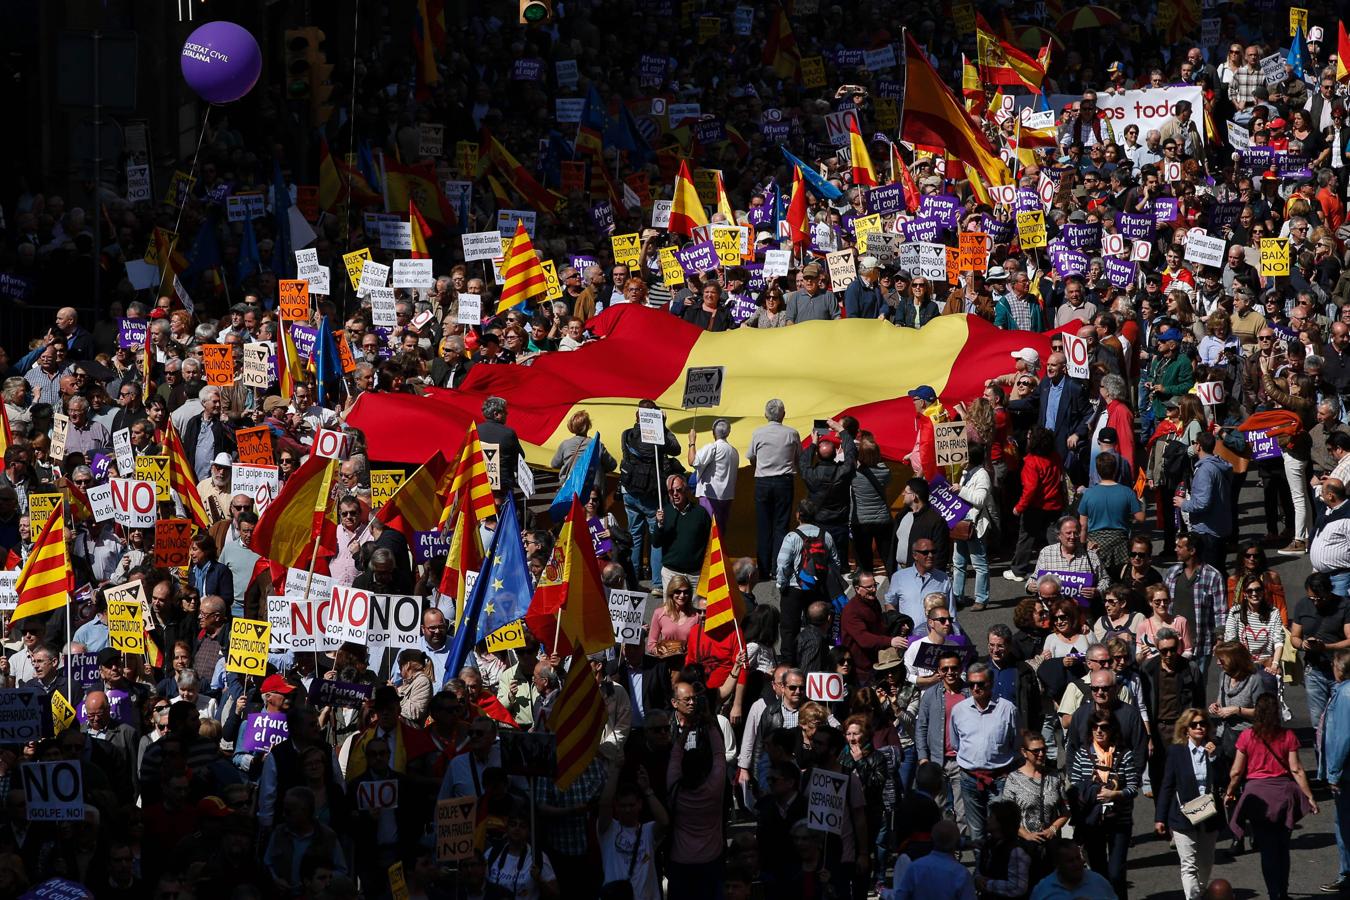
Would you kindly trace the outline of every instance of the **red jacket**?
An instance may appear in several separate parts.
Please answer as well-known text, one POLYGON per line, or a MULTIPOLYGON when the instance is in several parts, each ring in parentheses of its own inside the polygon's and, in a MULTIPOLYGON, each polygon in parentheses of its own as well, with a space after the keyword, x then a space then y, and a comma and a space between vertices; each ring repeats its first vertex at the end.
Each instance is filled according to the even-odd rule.
POLYGON ((1029 454, 1024 458, 1021 472, 1022 486, 1022 494, 1013 511, 1020 516, 1028 508, 1059 512, 1064 508, 1063 495, 1063 469, 1057 461, 1042 456, 1029 454))
MULTIPOLYGON (((732 665, 741 649, 738 629, 727 630, 723 638, 719 640, 707 634, 701 622, 692 629, 687 637, 686 665, 699 662, 704 668, 707 688, 718 689, 729 676, 732 665)), ((737 678, 737 684, 745 684, 746 674, 742 669, 737 678)))
POLYGON ((855 596, 845 605, 841 615, 841 634, 843 646, 851 652, 855 673, 863 682, 870 678, 879 651, 891 645, 891 638, 887 633, 885 619, 878 601, 865 601, 859 596, 855 596))

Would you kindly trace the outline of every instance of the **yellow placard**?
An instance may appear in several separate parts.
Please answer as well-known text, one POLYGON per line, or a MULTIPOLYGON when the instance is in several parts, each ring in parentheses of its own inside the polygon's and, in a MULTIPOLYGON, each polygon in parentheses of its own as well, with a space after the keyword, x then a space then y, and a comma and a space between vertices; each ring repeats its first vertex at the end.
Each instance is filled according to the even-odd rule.
POLYGON ((135 458, 135 477, 139 480, 150 481, 155 485, 157 501, 167 501, 171 499, 169 460, 168 455, 143 455, 135 458))
POLYGON ((179 170, 175 170, 166 190, 164 201, 165 205, 180 206, 185 196, 190 193, 197 179, 193 176, 179 170))
POLYGON ((1260 244, 1260 273, 1261 277, 1282 276, 1287 276, 1291 273, 1289 242, 1288 238, 1262 238, 1260 244))
POLYGON ((1307 9, 1292 7, 1289 10, 1289 36, 1293 37, 1300 31, 1307 35, 1307 22, 1308 14, 1307 9))
POLYGON ((457 172, 461 179, 475 180, 477 176, 477 169, 479 157, 479 146, 476 142, 458 141, 456 145, 454 159, 457 172))
POLYGON ((270 624, 264 621, 241 618, 231 620, 229 644, 226 657, 226 671, 247 675, 265 676, 270 640, 270 624))
POLYGON ((721 18, 713 16, 700 16, 698 24, 698 43, 705 43, 716 38, 720 35, 722 22, 721 18))
POLYGON ((343 255, 343 260, 351 286, 354 291, 358 289, 365 262, 371 259, 371 251, 366 247, 343 255))
POLYGON ((968 2, 953 5, 952 10, 953 20, 961 34, 970 34, 976 32, 976 18, 973 5, 968 2))
POLYGON ((51 699, 51 708, 54 731, 54 735, 58 735, 75 723, 77 715, 74 708, 59 690, 54 690, 51 699))
POLYGON ((62 499, 62 494, 58 492, 46 493, 28 494, 28 514, 33 538, 35 541, 41 530, 49 519, 54 508, 62 499))
POLYGON ((502 650, 522 648, 526 645, 523 620, 517 620, 503 626, 487 636, 485 640, 488 652, 490 653, 502 650))
POLYGON ((742 231, 739 226, 729 225, 717 225, 712 227, 712 237, 715 250, 722 266, 727 267, 738 265, 741 259, 740 249, 741 245, 742 231))
POLYGON ((803 87, 810 89, 826 87, 826 80, 824 62, 823 57, 819 56, 801 58, 800 62, 803 87))
POLYGON ((388 869, 388 879, 390 887, 390 894, 393 900, 409 900, 410 896, 406 881, 403 864, 401 860, 390 865, 388 869))
POLYGON ((674 248, 669 247, 663 247, 658 250, 663 282, 666 287, 677 287, 685 283, 685 274, 676 257, 674 248))
POLYGON ((891 131, 897 129, 899 124, 897 104, 895 100, 884 98, 876 98, 873 105, 876 129, 883 131, 891 131))
POLYGON ((701 202, 708 206, 715 206, 716 196, 716 178, 721 174, 721 170, 705 168, 696 168, 692 174, 693 184, 701 202))
POLYGON ((373 509, 379 509, 391 498, 408 475, 404 470, 371 470, 370 475, 371 499, 371 505, 373 509))
POLYGON ((612 235, 611 241, 614 260, 616 264, 625 265, 632 269, 636 268, 640 259, 640 241, 638 232, 620 235, 612 235))
POLYGON ((546 277, 546 300, 550 302, 562 298, 562 290, 558 276, 556 266, 554 262, 550 260, 545 260, 540 263, 546 277))
POLYGON ((113 649, 125 653, 145 655, 145 640, 142 616, 142 604, 137 602, 108 601, 109 644, 113 649))
POLYGON ((855 219, 853 223, 856 239, 856 246, 859 254, 866 254, 868 250, 868 244, 869 236, 882 232, 881 214, 873 214, 855 219))
POLYGON ((1043 210, 1029 210, 1017 213, 1016 219, 1020 245, 1025 249, 1047 247, 1046 225, 1043 210))

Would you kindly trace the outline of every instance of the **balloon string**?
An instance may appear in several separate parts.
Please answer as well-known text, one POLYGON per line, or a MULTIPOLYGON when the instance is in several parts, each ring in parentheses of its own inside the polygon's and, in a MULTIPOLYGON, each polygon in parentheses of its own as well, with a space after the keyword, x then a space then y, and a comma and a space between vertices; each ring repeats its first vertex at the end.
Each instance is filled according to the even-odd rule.
MULTIPOLYGON (((179 239, 179 228, 195 175, 195 170, 209 120, 209 115, 212 105, 208 103, 204 117, 200 133, 188 175, 187 186, 184 190, 178 210, 173 233, 173 237, 168 250, 168 259, 164 260, 164 267, 171 270, 172 256, 179 239)), ((163 274, 159 288, 163 291, 163 274)))

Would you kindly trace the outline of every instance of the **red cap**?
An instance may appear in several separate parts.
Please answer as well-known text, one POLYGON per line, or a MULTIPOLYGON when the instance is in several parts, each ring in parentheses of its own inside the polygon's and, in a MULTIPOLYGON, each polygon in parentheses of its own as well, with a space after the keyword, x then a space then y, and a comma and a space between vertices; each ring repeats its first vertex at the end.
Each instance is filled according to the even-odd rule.
POLYGON ((821 434, 817 439, 817 443, 831 443, 837 446, 841 446, 841 441, 838 435, 834 431, 829 431, 821 434))
POLYGON ((199 816, 210 818, 223 818, 231 815, 231 810, 225 802, 218 796, 205 796, 196 803, 196 811, 199 816))
POLYGON ((291 692, 295 689, 293 685, 280 675, 274 674, 265 678, 260 689, 262 693, 279 693, 286 694, 291 692))

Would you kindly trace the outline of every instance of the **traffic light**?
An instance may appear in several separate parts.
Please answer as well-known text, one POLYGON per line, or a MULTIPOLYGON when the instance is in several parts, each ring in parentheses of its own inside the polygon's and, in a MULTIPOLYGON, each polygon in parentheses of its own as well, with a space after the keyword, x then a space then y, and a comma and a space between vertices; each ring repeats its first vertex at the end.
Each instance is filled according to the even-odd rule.
POLYGON ((536 26, 548 23, 552 18, 552 9, 551 0, 519 0, 519 24, 536 26))
POLYGON ((333 108, 328 102, 333 90, 331 75, 334 66, 327 61, 323 45, 326 36, 319 28, 311 27, 290 29, 285 32, 287 98, 293 100, 305 100, 309 101, 311 124, 321 126, 332 116, 333 108))

